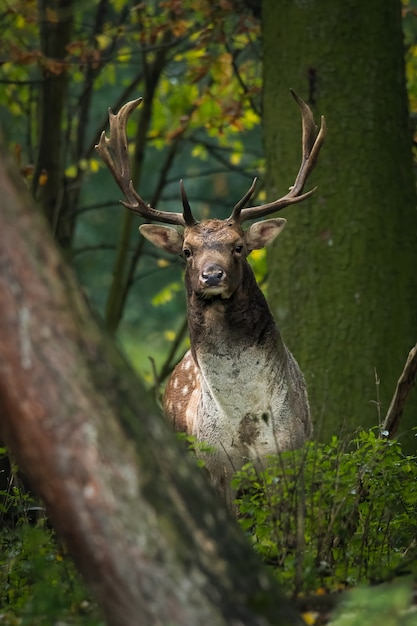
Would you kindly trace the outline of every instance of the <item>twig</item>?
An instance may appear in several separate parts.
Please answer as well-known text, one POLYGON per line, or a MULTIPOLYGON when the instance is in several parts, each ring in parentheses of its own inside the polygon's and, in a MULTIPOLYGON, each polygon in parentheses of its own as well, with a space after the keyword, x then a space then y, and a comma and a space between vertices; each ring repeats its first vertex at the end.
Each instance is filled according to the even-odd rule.
POLYGON ((225 46, 227 51, 231 57, 232 68, 234 72, 236 78, 242 90, 244 95, 247 97, 249 102, 252 109, 256 114, 260 116, 261 112, 256 105, 254 98, 250 96, 250 92, 248 87, 244 81, 239 69, 237 61, 238 57, 242 50, 232 50, 232 47, 226 42, 225 46))
POLYGON ((417 343, 410 351, 402 373, 399 379, 389 408, 386 415, 382 428, 381 436, 392 439, 397 431, 399 424, 405 405, 408 394, 415 384, 415 380, 417 372, 417 343))
POLYGON ((186 334, 188 328, 188 324, 187 317, 185 316, 180 328, 176 334, 175 340, 173 341, 169 352, 166 358, 164 363, 161 368, 159 374, 154 375, 154 385, 155 389, 159 388, 162 383, 172 371, 174 359, 178 349, 186 334))

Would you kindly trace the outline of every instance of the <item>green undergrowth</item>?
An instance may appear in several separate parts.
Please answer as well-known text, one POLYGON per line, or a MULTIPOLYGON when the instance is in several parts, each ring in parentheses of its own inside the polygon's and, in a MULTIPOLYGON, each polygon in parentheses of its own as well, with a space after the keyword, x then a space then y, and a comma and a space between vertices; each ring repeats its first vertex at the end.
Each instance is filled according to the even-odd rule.
MULTIPOLYGON (((329 591, 359 587, 347 595, 331 623, 336 626, 417 624, 417 614, 412 609, 412 586, 417 567, 417 457, 403 454, 399 442, 380 439, 376 431, 358 433, 353 441, 347 442, 335 437, 327 444, 310 442, 303 449, 280 454, 262 472, 248 464, 235 477, 234 486, 238 491, 239 523, 263 561, 268 564, 282 587, 293 596, 315 594, 319 588, 329 591)), ((0 491, 0 623, 12 626, 73 625, 100 626, 104 623, 79 574, 42 516, 33 518, 34 503, 14 486, 5 493, 0 491)))
POLYGON ((360 584, 374 584, 389 580, 402 574, 415 572, 417 553, 417 457, 402 454, 400 443, 379 438, 376 431, 360 431, 352 442, 343 441, 334 436, 329 444, 310 442, 301 450, 284 453, 273 459, 268 467, 260 472, 248 463, 235 477, 234 486, 240 495, 237 502, 240 513, 239 523, 260 556, 270 567, 281 585, 290 593, 311 592, 320 587, 332 590, 360 584))
POLYGON ((417 626, 417 608, 413 602, 413 591, 410 579, 401 579, 375 586, 358 588, 346 594, 330 621, 328 626, 417 626))
MULTIPOLYGON (((50 626, 54 624, 67 625, 104 626, 104 622, 100 616, 98 608, 92 600, 72 562, 60 547, 52 530, 45 526, 45 520, 40 519, 34 524, 23 514, 10 524, 10 516, 3 511, 0 520, 0 624, 11 626, 50 626)), ((21 504, 21 495, 15 491, 7 493, 8 502, 18 499, 21 504)))

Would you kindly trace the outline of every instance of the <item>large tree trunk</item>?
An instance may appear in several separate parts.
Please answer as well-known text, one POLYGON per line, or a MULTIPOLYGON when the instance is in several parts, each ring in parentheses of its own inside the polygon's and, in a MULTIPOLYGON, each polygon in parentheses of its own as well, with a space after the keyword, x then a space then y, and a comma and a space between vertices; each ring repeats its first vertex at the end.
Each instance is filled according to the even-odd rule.
POLYGON ((299 163, 299 117, 287 90, 293 87, 314 109, 316 117, 325 113, 328 124, 328 134, 311 184, 320 186, 310 201, 288 210, 288 227, 270 256, 270 299, 285 339, 299 361, 306 376, 316 429, 326 436, 339 433, 344 423, 351 428, 378 424, 375 367, 380 381, 380 399, 384 415, 406 356, 416 340, 417 326, 417 213, 405 84, 400 0, 334 2, 330 0, 314 0, 306 2, 263 0, 264 49, 264 115, 269 197, 280 195, 292 182, 299 163))
POLYGON ((176 440, 169 427, 146 400, 144 390, 114 346, 93 321, 76 282, 57 251, 43 216, 34 209, 6 161, 0 158, 0 184, 2 199, 0 210, 0 431, 18 462, 47 507, 56 528, 95 594, 109 624, 120 626, 136 624, 226 625, 235 624, 302 624, 298 616, 260 564, 241 533, 211 491, 204 476, 176 440))

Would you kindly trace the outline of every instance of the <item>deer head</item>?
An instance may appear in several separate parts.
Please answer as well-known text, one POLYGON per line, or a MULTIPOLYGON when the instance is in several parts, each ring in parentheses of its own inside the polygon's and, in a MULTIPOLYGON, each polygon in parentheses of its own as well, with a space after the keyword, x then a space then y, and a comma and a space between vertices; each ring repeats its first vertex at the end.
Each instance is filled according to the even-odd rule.
POLYGON ((149 220, 182 227, 181 231, 170 227, 151 224, 141 225, 140 232, 152 243, 170 253, 181 256, 186 260, 192 290, 202 298, 220 297, 226 299, 233 293, 242 280, 242 261, 253 250, 268 246, 284 228, 286 221, 282 217, 254 223, 245 232, 241 225, 246 221, 260 218, 280 210, 289 205, 303 201, 314 193, 315 189, 303 193, 305 183, 316 163, 326 132, 325 118, 321 118, 321 126, 318 133, 310 107, 291 89, 292 94, 300 109, 302 117, 302 162, 294 184, 286 195, 272 202, 257 206, 244 208, 254 193, 256 178, 247 192, 235 206, 229 218, 222 220, 213 219, 197 222, 192 214, 182 180, 180 186, 183 209, 182 213, 159 211, 147 204, 135 190, 131 180, 126 133, 126 124, 131 112, 142 102, 141 98, 125 104, 116 116, 109 109, 110 139, 103 132, 96 149, 110 170, 115 180, 126 197, 122 204, 142 217, 149 220))
POLYGON ((269 244, 285 226, 286 220, 277 218, 253 224, 248 230, 244 231, 239 223, 233 221, 209 220, 186 227, 183 234, 169 227, 147 224, 141 226, 139 230, 152 243, 170 253, 182 256, 185 260, 187 267, 187 273, 190 289, 199 297, 207 299, 217 296, 223 299, 229 298, 242 283, 243 261, 252 250, 261 248, 269 244))

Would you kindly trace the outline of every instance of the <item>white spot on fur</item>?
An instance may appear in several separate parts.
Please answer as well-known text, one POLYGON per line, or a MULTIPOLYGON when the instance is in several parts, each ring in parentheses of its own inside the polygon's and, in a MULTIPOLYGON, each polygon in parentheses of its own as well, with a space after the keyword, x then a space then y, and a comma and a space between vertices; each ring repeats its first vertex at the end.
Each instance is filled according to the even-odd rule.
POLYGON ((178 388, 178 384, 179 384, 178 378, 175 378, 173 382, 173 388, 176 389, 178 388))
POLYGON ((185 385, 182 390, 182 392, 181 392, 183 396, 187 395, 189 391, 189 389, 188 385, 185 385))

